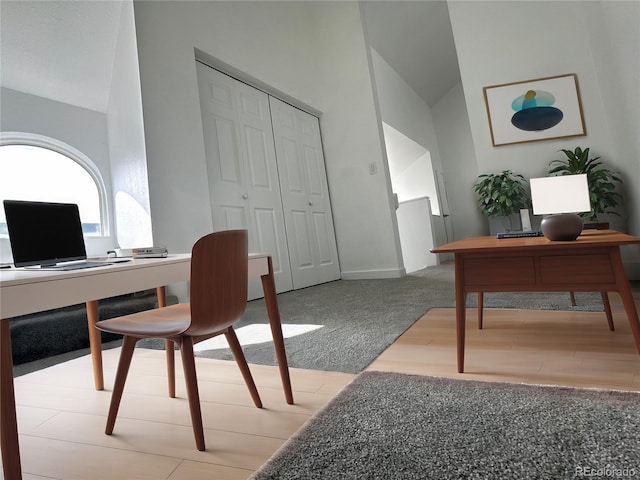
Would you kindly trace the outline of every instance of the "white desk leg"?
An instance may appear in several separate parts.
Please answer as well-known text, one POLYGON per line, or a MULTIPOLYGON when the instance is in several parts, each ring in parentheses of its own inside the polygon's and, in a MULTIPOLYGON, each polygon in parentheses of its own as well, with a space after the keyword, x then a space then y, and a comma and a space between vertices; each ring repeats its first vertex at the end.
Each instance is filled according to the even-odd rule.
POLYGON ((0 323, 0 446, 2 451, 3 471, 5 480, 22 480, 16 412, 10 332, 9 319, 2 319, 0 323))

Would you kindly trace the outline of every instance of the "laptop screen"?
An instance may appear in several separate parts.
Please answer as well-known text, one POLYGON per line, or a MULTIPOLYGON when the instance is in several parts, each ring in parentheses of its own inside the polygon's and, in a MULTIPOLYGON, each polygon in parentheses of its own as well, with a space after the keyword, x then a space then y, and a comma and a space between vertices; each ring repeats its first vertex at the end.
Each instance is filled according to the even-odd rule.
POLYGON ((15 266, 19 267, 36 265, 49 266, 61 262, 87 259, 78 205, 74 204, 3 200, 4 208, 11 247, 15 266))

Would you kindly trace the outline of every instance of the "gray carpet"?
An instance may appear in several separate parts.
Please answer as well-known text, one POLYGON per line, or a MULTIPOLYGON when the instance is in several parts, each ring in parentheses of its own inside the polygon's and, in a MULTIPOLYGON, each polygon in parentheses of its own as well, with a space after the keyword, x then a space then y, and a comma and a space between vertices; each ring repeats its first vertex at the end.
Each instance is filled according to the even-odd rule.
MULTIPOLYGON (((288 330, 313 325, 317 329, 285 338, 286 349, 290 367, 349 373, 359 373, 418 319, 433 307, 451 307, 455 306, 454 276, 453 265, 442 265, 427 268, 403 278, 374 280, 341 280, 277 295, 285 337, 288 330)), ((264 300, 249 301, 245 315, 235 326, 249 364, 276 365, 275 352, 268 331, 268 321, 264 300), (243 340, 244 329, 259 330, 255 339, 243 340)), ((513 308, 603 310, 600 293, 576 293, 578 306, 571 307, 569 293, 535 293, 529 294, 485 293, 485 308, 513 308)), ((229 348, 212 348, 203 343, 195 354, 208 358, 233 360, 229 348)), ((148 348, 164 348, 161 341, 143 340, 138 345, 148 348)), ((469 295, 468 306, 475 306, 476 295, 469 295)))
POLYGON ((297 432, 250 480, 408 479, 508 479, 633 478, 640 476, 640 393, 622 392, 479 382, 377 372, 366 372, 361 374, 297 432))

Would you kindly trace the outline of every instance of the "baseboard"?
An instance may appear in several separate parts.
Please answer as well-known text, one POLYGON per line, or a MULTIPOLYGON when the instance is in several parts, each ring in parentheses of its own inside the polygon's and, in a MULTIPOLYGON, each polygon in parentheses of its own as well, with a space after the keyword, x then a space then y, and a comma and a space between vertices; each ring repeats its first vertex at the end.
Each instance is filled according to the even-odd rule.
POLYGON ((344 280, 355 280, 378 279, 400 278, 406 275, 406 272, 404 268, 399 269, 377 270, 353 271, 341 271, 341 278, 344 280))

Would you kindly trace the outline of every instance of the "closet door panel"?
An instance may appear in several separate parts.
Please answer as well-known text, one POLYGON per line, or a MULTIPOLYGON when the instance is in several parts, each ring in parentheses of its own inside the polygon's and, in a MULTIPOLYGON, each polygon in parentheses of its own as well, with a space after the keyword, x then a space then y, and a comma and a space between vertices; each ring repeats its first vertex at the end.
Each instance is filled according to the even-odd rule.
POLYGON ((300 288, 338 279, 340 275, 330 202, 320 135, 318 119, 270 96, 272 120, 279 170, 280 182, 291 264, 294 288, 300 288))
MULTIPOLYGON (((276 289, 279 293, 293 288, 280 194, 268 96, 261 92, 198 62, 197 68, 211 206, 214 230, 245 228, 249 231, 249 248, 251 252, 269 253, 273 256, 276 289)), ((257 279, 249 285, 249 298, 257 298, 263 295, 260 283, 257 279)))
POLYGON ((230 111, 234 111, 234 88, 232 83, 221 77, 217 75, 217 78, 212 76, 206 84, 206 89, 203 93, 201 89, 201 101, 204 93, 205 99, 209 102, 216 105, 216 108, 224 108, 230 111))
POLYGON ((309 189, 309 194, 313 196, 323 198, 324 195, 322 179, 322 175, 324 175, 323 163, 322 168, 319 162, 323 162, 322 156, 319 156, 319 152, 315 149, 307 145, 303 145, 303 152, 307 169, 309 189))
POLYGON ((329 265, 334 261, 333 254, 333 249, 334 247, 330 241, 332 228, 331 228, 331 220, 325 213, 317 212, 313 214, 313 219, 315 227, 314 231, 317 233, 316 238, 318 249, 318 259, 321 265, 329 265))
POLYGON ((295 141, 285 137, 282 137, 282 158, 279 158, 279 162, 285 166, 285 173, 287 176, 287 182, 284 182, 288 195, 301 195, 302 201, 305 193, 303 183, 303 173, 301 170, 301 165, 298 161, 296 145, 295 141))
POLYGON ((205 137, 205 150, 207 162, 208 179, 213 226, 216 231, 235 228, 247 228, 250 223, 250 215, 249 204, 243 197, 245 193, 245 179, 240 154, 240 147, 235 130, 233 119, 225 118, 203 110, 203 127, 208 133, 205 137))
POLYGON ((292 211, 291 216, 293 227, 293 233, 295 237, 295 242, 292 242, 296 249, 296 257, 297 261, 295 265, 298 269, 313 267, 313 245, 309 236, 306 211, 292 211))
POLYGON ((281 236, 277 229, 276 213, 271 209, 255 208, 255 217, 257 240, 260 252, 271 252, 274 274, 291 274, 288 270, 289 263, 287 258, 288 252, 283 252, 280 247, 281 236))
POLYGON ((251 214, 255 237, 252 252, 269 252, 272 256, 277 291, 281 292, 293 289, 281 196, 268 95, 254 88, 240 82, 236 82, 240 133, 246 176, 246 194, 251 214))
POLYGON ((248 216, 245 208, 240 208, 229 205, 220 205, 221 214, 223 218, 222 223, 224 226, 223 230, 246 229, 249 227, 247 220, 248 216))
POLYGON ((233 122, 228 119, 213 116, 213 127, 209 127, 215 134, 211 139, 211 144, 207 146, 209 150, 217 150, 215 154, 220 160, 219 164, 214 165, 218 168, 217 174, 220 181, 230 183, 240 188, 243 182, 242 175, 240 169, 241 166, 238 153, 234 127, 233 122))
POLYGON ((268 150, 269 147, 263 131, 247 126, 244 132, 244 139, 246 143, 246 149, 249 172, 250 187, 266 191, 271 194, 274 190, 269 173, 269 162, 273 161, 270 157, 268 150))

